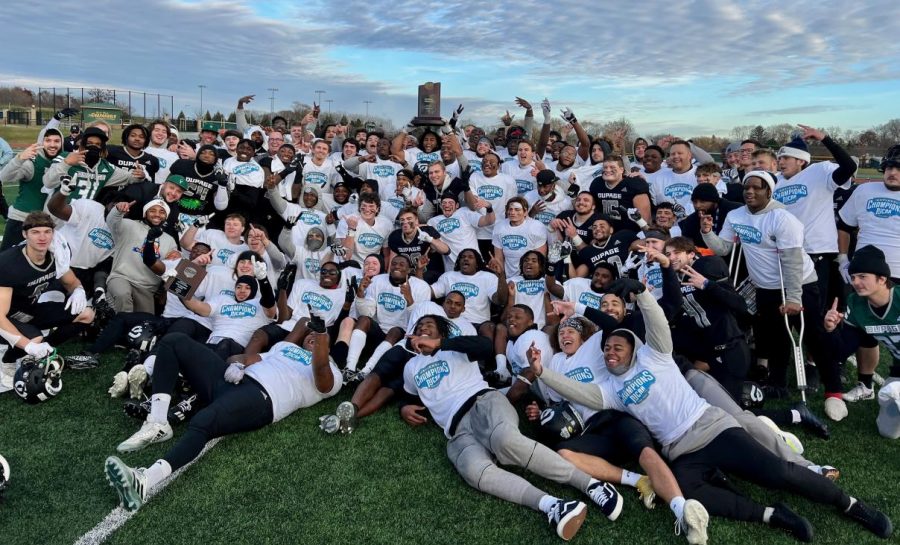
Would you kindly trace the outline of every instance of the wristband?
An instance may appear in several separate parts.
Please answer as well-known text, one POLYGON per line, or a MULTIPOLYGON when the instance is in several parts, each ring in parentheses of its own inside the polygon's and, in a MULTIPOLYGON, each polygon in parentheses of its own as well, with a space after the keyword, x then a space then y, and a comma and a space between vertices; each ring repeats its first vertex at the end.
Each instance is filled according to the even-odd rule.
POLYGON ((641 217, 640 219, 639 219, 635 222, 642 230, 648 227, 648 222, 641 217))
POLYGON ((348 232, 348 236, 352 237, 356 235, 356 230, 354 229, 350 229, 348 232))
POLYGON ((530 386, 532 385, 532 382, 522 375, 520 374, 515 376, 517 377, 516 378, 524 382, 530 386))
POLYGON ((576 247, 584 244, 584 242, 580 235, 575 234, 577 235, 572 238, 572 242, 576 247))

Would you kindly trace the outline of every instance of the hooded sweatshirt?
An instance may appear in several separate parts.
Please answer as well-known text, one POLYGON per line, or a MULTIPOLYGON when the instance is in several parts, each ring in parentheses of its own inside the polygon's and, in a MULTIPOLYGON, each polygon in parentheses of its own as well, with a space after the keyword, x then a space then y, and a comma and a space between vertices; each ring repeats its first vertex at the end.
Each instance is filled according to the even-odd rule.
MULTIPOLYGON (((43 176, 55 158, 60 157, 65 158, 69 153, 62 151, 54 158, 49 158, 43 150, 39 150, 37 154, 33 159, 25 161, 20 160, 17 154, 0 172, 0 180, 6 183, 19 181, 19 191, 16 199, 9 209, 9 219, 23 221, 29 212, 43 210, 48 195, 43 190, 43 176)), ((51 131, 60 132, 55 129, 48 129, 44 133, 51 131)))

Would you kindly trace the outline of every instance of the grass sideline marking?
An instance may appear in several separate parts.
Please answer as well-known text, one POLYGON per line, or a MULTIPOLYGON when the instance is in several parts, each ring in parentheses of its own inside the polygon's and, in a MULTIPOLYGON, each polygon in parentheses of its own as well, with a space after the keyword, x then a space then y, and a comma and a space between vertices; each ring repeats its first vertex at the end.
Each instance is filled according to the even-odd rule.
MULTIPOLYGON (((100 522, 93 528, 80 537, 74 545, 100 545, 137 513, 137 511, 128 511, 119 506, 114 509, 100 522)), ((163 490, 181 474, 206 454, 222 438, 215 438, 208 442, 198 456, 169 476, 148 492, 147 501, 163 490)))

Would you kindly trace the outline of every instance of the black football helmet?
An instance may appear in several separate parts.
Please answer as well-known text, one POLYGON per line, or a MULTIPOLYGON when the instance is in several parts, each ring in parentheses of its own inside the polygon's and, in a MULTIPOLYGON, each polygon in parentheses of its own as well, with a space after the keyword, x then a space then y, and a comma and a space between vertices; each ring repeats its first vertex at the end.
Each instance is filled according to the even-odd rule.
POLYGON ((127 334, 127 340, 129 348, 139 350, 145 357, 155 345, 158 339, 156 332, 156 326, 153 322, 145 321, 131 328, 127 334))
POLYGON ((14 389, 17 395, 29 404, 36 404, 47 400, 58 395, 62 388, 61 374, 64 364, 63 358, 54 351, 49 355, 43 358, 25 357, 22 361, 14 376, 14 389))
POLYGON ((540 417, 539 435, 543 444, 554 445, 561 441, 580 436, 584 430, 584 424, 580 415, 571 405, 568 401, 562 401, 551 405, 542 411, 540 417))
POLYGON ((0 500, 2 500, 4 491, 5 491, 8 485, 10 474, 10 468, 8 463, 6 459, 0 454, 0 500))
POLYGON ((750 410, 763 407, 765 396, 763 389, 758 383, 751 381, 745 381, 742 387, 741 398, 739 402, 740 407, 745 410, 750 410))

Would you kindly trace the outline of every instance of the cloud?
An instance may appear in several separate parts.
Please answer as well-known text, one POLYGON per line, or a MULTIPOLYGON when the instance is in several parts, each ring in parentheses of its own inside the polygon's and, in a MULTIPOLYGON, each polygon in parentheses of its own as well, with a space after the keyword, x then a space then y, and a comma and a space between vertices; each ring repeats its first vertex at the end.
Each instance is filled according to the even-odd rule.
POLYGON ((869 106, 861 105, 851 105, 813 105, 754 111, 747 112, 747 115, 757 117, 776 116, 802 114, 813 114, 849 110, 858 110, 865 109, 869 106))

